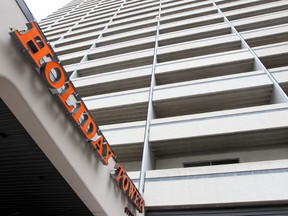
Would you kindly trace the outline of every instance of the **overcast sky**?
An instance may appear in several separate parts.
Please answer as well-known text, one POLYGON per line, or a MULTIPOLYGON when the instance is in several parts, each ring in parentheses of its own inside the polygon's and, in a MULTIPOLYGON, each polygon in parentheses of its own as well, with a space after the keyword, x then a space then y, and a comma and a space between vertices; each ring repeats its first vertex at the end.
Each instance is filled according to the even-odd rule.
POLYGON ((26 3, 32 13, 37 21, 39 21, 44 18, 48 15, 55 11, 66 4, 72 0, 25 0, 26 3))

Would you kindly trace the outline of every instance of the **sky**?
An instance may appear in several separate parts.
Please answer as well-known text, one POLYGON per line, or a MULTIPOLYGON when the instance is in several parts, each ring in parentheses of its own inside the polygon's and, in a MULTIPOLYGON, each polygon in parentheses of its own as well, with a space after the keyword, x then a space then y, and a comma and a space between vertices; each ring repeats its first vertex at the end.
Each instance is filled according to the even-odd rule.
POLYGON ((58 9, 66 4, 72 0, 25 0, 26 3, 32 13, 37 21, 39 21, 47 16, 58 9))

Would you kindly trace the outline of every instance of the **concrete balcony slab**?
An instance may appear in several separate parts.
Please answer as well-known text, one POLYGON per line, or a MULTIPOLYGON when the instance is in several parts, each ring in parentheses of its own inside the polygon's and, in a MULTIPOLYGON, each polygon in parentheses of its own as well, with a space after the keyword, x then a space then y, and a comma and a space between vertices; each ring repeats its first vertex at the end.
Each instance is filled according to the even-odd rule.
POLYGON ((237 51, 231 51, 223 53, 214 54, 181 60, 179 60, 158 64, 156 67, 156 81, 158 85, 198 79, 206 78, 210 77, 227 75, 251 71, 253 70, 254 61, 251 53, 246 50, 239 50, 237 51))

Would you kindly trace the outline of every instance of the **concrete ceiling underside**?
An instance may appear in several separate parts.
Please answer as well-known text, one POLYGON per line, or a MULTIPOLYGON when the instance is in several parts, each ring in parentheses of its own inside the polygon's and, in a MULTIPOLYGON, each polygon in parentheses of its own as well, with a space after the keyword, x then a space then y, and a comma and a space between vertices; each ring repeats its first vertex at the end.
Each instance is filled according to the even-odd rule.
POLYGON ((0 214, 3 215, 55 215, 67 215, 72 216, 76 215, 87 216, 93 215, 52 164, 16 118, 5 104, 0 97, 0 204, 0 214))

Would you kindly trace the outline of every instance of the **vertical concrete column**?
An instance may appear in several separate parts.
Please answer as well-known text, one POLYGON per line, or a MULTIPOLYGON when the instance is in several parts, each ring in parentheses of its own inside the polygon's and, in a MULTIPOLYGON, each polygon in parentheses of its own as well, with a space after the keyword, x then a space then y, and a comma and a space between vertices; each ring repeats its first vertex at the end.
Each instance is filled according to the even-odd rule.
POLYGON ((161 0, 160 0, 159 5, 159 10, 158 15, 154 18, 157 19, 157 22, 155 40, 154 54, 153 58, 153 62, 151 74, 151 80, 149 93, 148 100, 148 106, 146 123, 144 135, 144 141, 143 152, 141 168, 140 176, 139 185, 138 189, 142 196, 144 195, 144 191, 146 171, 155 169, 155 160, 152 151, 150 147, 149 137, 150 131, 150 126, 151 120, 155 118, 155 113, 153 105, 153 92, 154 88, 156 85, 155 70, 157 62, 157 53, 158 45, 159 31, 161 15, 161 0))

